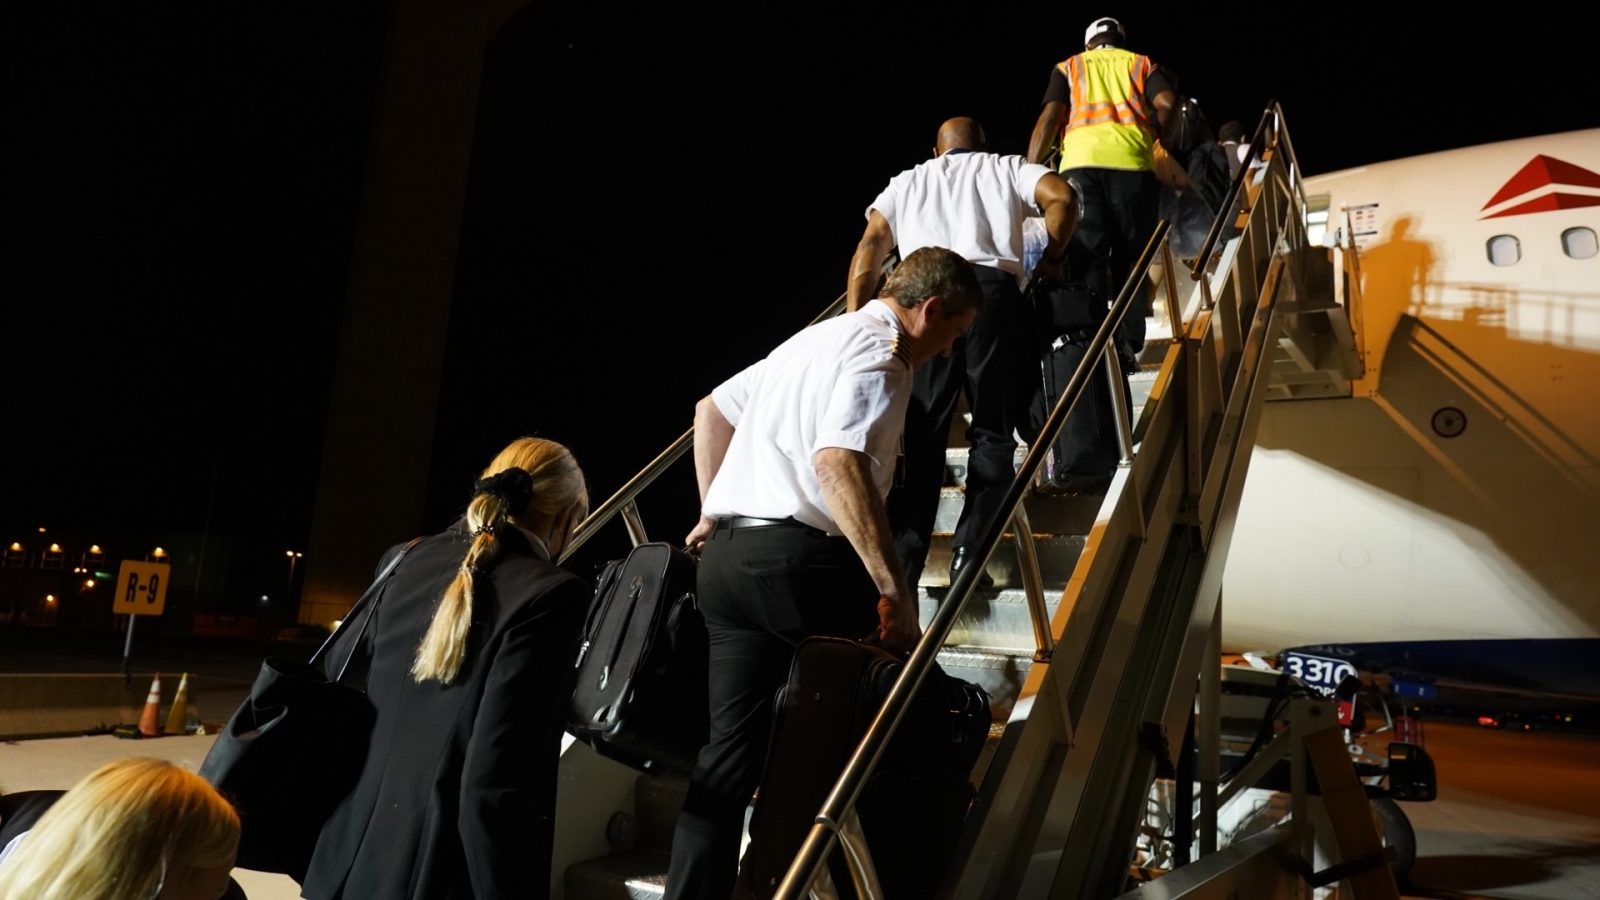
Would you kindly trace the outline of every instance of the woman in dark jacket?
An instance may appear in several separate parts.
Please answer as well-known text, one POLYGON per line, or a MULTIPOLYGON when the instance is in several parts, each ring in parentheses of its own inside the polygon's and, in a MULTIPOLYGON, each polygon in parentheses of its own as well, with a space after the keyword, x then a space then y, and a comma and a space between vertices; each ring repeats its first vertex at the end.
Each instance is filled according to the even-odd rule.
POLYGON ((483 472, 463 520, 407 550, 386 585, 357 657, 371 656, 367 690, 377 716, 361 779, 322 829, 302 891, 308 900, 414 898, 523 898, 548 896, 556 774, 576 644, 591 594, 587 585, 553 564, 589 508, 583 474, 567 449, 553 441, 523 437, 503 450, 483 472))

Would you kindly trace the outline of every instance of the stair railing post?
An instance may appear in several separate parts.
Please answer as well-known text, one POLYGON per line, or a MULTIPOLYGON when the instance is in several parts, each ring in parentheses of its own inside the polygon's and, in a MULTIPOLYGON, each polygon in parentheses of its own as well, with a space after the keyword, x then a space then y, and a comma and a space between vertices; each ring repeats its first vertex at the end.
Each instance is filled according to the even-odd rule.
POLYGON ((622 507, 620 512, 629 535, 632 545, 637 546, 649 541, 636 501, 631 500, 622 507))
POLYGON ((1176 272, 1175 261, 1169 240, 1163 244, 1163 264, 1165 304, 1169 323, 1169 333, 1173 341, 1181 340, 1184 325, 1175 277, 1171 274, 1176 272))
POLYGON ((848 867, 858 900, 883 900, 884 895, 868 849, 867 842, 856 811, 852 809, 840 823, 838 838, 845 851, 848 867))
POLYGON ((1018 504, 1013 512, 1011 523, 1016 538, 1019 568, 1036 643, 1035 662, 1048 662, 1053 658, 1054 645, 1043 588, 1036 547, 1024 504, 1018 504))
POLYGON ((1107 346, 1104 352, 1105 365, 1108 378, 1110 395, 1116 423, 1121 465, 1126 466, 1131 465, 1133 456, 1132 426, 1128 399, 1125 393, 1123 376, 1119 354, 1113 347, 1107 346))
MULTIPOLYGON (((1312 827, 1309 820, 1308 785, 1308 759, 1303 743, 1305 736, 1303 701, 1293 700, 1290 705, 1289 727, 1285 731, 1291 738, 1289 748, 1291 784, 1290 813, 1291 846, 1294 854, 1303 866, 1303 871, 1309 873, 1315 871, 1315 856, 1312 827)), ((1298 881, 1300 898, 1308 897, 1309 887, 1307 880, 1303 878, 1298 881)))
POLYGON ((1219 590, 1210 631, 1206 641, 1201 672, 1197 737, 1199 752, 1197 772, 1200 789, 1200 856, 1209 855, 1217 850, 1218 806, 1218 790, 1220 779, 1220 677, 1222 596, 1219 590))

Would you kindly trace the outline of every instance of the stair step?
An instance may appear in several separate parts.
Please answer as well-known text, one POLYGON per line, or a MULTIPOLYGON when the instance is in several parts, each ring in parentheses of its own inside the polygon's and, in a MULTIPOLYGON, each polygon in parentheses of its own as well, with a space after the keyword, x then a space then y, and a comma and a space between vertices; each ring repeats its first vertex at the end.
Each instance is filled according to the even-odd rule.
MULTIPOLYGON (((957 646, 1002 653, 1032 653, 1037 645, 1024 589, 1014 587, 995 590, 974 590, 958 616, 946 643, 947 648, 957 646)), ((946 592, 940 589, 924 591, 920 604, 920 622, 925 627, 930 623, 946 592)), ((1046 590, 1045 605, 1048 616, 1053 616, 1061 595, 1061 590, 1046 590)))
POLYGON ((1144 368, 1129 375, 1129 385, 1132 402, 1132 410, 1131 414, 1135 422, 1146 404, 1159 374, 1159 359, 1155 368, 1144 368))
MULTIPOLYGON (((1078 534, 1042 534, 1035 531, 1034 548, 1038 561, 1042 582, 1047 592, 1058 591, 1064 587, 1083 549, 1085 537, 1078 534)), ((919 584, 922 588, 941 589, 949 587, 949 565, 953 547, 951 534, 936 534, 932 538, 924 568, 919 584)), ((992 555, 986 568, 997 589, 1016 588, 1022 585, 1014 535, 1004 535, 992 555)))
MULTIPOLYGON (((966 482, 967 466, 971 448, 962 440, 958 439, 956 444, 946 448, 945 459, 945 485, 963 489, 966 482)), ((1019 444, 1014 452, 1013 461, 1013 471, 1019 470, 1028 450, 1028 446, 1019 444)))
POLYGON ((688 790, 689 781, 687 776, 673 773, 653 776, 641 775, 636 783, 635 789, 637 822, 634 849, 657 850, 664 853, 669 850, 677 820, 688 790))
MULTIPOLYGON (((638 846, 631 846, 606 856, 580 861, 569 866, 564 874, 565 896, 571 900, 652 900, 663 897, 670 856, 671 840, 688 786, 688 777, 676 774, 640 775, 636 784, 640 818, 638 846), (665 834, 664 838, 646 836, 650 834, 665 834)), ((746 809, 740 853, 747 847, 751 806, 746 809)))
POLYGON ((670 856, 663 850, 632 850, 580 862, 570 865, 564 874, 564 895, 573 900, 655 900, 664 896, 665 878, 670 856))
POLYGON ((630 900, 657 900, 664 897, 665 892, 666 876, 662 874, 646 875, 628 879, 625 884, 630 900))
MULTIPOLYGON (((658 900, 664 896, 667 870, 670 862, 670 848, 664 845, 659 848, 632 848, 568 865, 563 875, 565 896, 571 900, 658 900)), ((950 674, 981 684, 995 699, 995 722, 971 776, 974 783, 979 782, 1003 735, 1005 723, 1032 657, 1017 659, 980 651, 953 649, 940 652, 939 662, 950 674)), ((686 787, 688 779, 675 775, 650 776, 641 774, 638 782, 642 808, 648 793, 652 798, 670 796, 686 787)), ((740 848, 741 857, 748 844, 748 827, 753 805, 746 810, 745 836, 740 848)), ((677 813, 675 807, 671 824, 675 827, 677 813)))
POLYGON ((1093 528, 1106 498, 1100 495, 1048 497, 1030 496, 1023 501, 1034 535, 1044 534, 1079 537, 1086 536, 1093 528))
MULTIPOLYGON (((1034 536, 1080 536, 1088 534, 1093 526, 1104 498, 1100 496, 1043 497, 1030 495, 1023 501, 1034 536)), ((952 537, 965 501, 963 489, 956 487, 944 487, 941 491, 932 532, 934 542, 952 537)), ((998 549, 992 560, 998 560, 1002 554, 998 549)))
MULTIPOLYGON (((946 486, 960 488, 965 486, 967 467, 970 450, 963 437, 965 426, 958 422, 953 431, 951 446, 947 447, 945 457, 946 474, 945 481, 946 486)), ((1136 424, 1159 373, 1160 357, 1155 357, 1153 368, 1143 368, 1128 375, 1132 402, 1130 414, 1136 424)), ((1019 471, 1029 449, 1026 445, 1019 444, 1014 453, 1013 468, 1019 471)))
POLYGON ((1020 692, 1033 660, 1034 646, 1030 635, 1028 647, 1021 653, 1002 653, 980 648, 947 646, 939 652, 937 659, 940 666, 947 674, 977 684, 989 694, 997 725, 1003 725, 1007 720, 1020 692))

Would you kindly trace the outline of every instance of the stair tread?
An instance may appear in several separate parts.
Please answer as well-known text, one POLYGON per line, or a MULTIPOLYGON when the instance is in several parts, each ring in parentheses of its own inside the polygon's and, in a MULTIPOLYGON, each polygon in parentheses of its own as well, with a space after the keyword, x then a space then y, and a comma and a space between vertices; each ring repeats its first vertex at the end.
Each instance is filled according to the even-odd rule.
POLYGON ((987 663, 996 664, 1008 664, 1020 659, 1032 660, 1034 649, 1014 649, 996 648, 966 645, 947 645, 938 652, 938 659, 942 665, 959 664, 975 666, 987 663))
POLYGON ((668 851, 655 849, 631 849, 581 861, 573 865, 589 870, 626 875, 656 873, 665 873, 670 858, 668 851))
POLYGON ((645 900, 663 896, 669 857, 665 850, 629 850, 581 861, 568 867, 564 876, 567 896, 598 900, 645 900))
MULTIPOLYGON (((1018 586, 1005 586, 993 588, 975 590, 971 596, 975 599, 980 599, 987 607, 999 604, 1025 604, 1027 600, 1025 588, 1018 586)), ((927 585, 926 598, 935 606, 942 603, 948 591, 948 585, 927 585)), ((1046 605, 1053 605, 1059 597, 1059 590, 1045 589, 1046 605)))

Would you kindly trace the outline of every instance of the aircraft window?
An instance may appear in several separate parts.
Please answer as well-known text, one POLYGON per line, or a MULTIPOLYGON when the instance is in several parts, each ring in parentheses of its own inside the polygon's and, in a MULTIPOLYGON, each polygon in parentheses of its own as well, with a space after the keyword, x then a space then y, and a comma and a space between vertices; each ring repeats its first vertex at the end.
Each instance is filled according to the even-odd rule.
POLYGON ((1594 257, 1600 250, 1600 243, 1594 230, 1587 227, 1574 227, 1564 231, 1561 236, 1563 250, 1568 257, 1576 259, 1582 259, 1594 257))
POLYGON ((1487 252, 1489 261, 1493 264, 1499 266, 1507 266, 1512 265, 1519 261, 1521 256, 1519 239, 1510 235, 1498 235, 1489 239, 1487 243, 1487 252))

